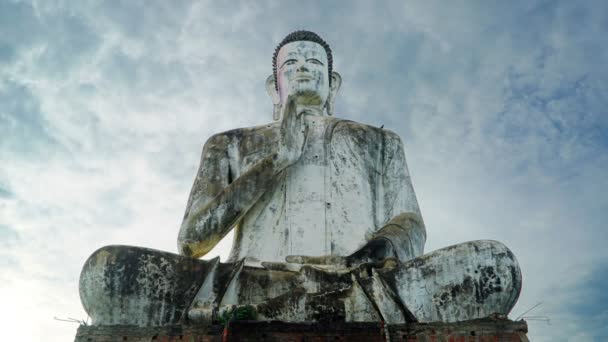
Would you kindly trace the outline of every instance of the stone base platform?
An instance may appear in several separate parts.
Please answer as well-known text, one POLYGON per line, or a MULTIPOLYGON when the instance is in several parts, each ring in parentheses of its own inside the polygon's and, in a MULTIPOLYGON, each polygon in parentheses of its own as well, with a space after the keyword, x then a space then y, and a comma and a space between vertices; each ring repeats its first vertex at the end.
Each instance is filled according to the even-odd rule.
POLYGON ((248 321, 234 321, 225 326, 218 325, 200 326, 179 325, 163 327, 105 326, 79 326, 75 342, 152 341, 167 342, 240 341, 382 341, 461 342, 498 342, 506 341, 513 342, 526 341, 527 325, 525 321, 512 321, 505 319, 486 318, 486 319, 449 323, 415 323, 385 326, 381 323, 312 323, 299 323, 248 321))

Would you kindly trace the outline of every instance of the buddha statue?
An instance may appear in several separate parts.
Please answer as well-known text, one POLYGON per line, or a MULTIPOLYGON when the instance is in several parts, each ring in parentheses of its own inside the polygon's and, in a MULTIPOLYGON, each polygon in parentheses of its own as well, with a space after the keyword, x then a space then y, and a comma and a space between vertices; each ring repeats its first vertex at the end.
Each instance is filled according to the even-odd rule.
POLYGON ((495 313, 506 315, 516 303, 521 287, 521 273, 516 259, 509 249, 499 242, 487 240, 466 242, 424 254, 426 231, 408 170, 402 141, 397 134, 385 129, 334 117, 335 100, 343 79, 333 68, 332 50, 322 38, 310 31, 295 31, 284 38, 273 53, 273 73, 266 79, 266 89, 273 103, 273 122, 265 125, 236 129, 213 135, 205 144, 178 237, 178 254, 131 246, 106 246, 96 251, 86 262, 80 277, 80 298, 94 325, 125 325, 158 326, 182 323, 213 322, 221 314, 242 306, 253 307, 259 320, 305 321, 383 321, 389 324, 436 321, 451 322, 485 317, 495 313), (228 261, 198 259, 206 254, 234 228, 234 241, 228 261))

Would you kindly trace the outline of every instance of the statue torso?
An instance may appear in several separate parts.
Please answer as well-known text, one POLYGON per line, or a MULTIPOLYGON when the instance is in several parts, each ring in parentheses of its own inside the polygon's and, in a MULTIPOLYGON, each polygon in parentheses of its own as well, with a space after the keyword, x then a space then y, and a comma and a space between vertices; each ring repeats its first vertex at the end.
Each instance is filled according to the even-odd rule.
MULTIPOLYGON (((282 172, 277 178, 272 189, 266 192, 237 225, 231 260, 250 258, 262 261, 284 261, 287 255, 348 255, 365 244, 366 238, 389 219, 380 209, 378 203, 381 196, 380 176, 383 160, 383 131, 378 128, 329 117, 310 116, 305 118, 309 129, 305 148, 299 161, 282 172)), ((259 160, 270 154, 270 145, 278 143, 278 123, 230 132, 235 137, 228 152, 232 170, 238 170, 236 176, 245 172, 259 160)))

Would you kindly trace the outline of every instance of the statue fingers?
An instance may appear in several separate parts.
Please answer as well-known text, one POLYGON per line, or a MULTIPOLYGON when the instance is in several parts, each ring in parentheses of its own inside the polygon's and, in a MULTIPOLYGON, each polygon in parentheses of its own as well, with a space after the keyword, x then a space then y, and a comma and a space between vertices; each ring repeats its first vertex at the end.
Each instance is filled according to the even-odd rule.
POLYGON ((324 265, 345 265, 347 260, 343 257, 333 255, 317 256, 291 255, 286 257, 286 261, 289 263, 303 264, 324 265))
POLYGON ((397 258, 389 257, 384 259, 378 260, 355 260, 353 259, 349 260, 348 267, 353 268, 363 267, 367 268, 372 267, 370 268, 385 269, 391 269, 399 266, 401 263, 397 258))
POLYGON ((296 106, 294 98, 294 96, 290 95, 287 98, 283 107, 282 120, 282 122, 285 128, 288 129, 294 126, 296 117, 296 106))
POLYGON ((323 263, 320 257, 316 257, 300 255, 290 255, 285 258, 285 259, 287 263, 306 264, 321 264, 323 263))
POLYGON ((291 263, 275 262, 262 262, 261 265, 268 270, 274 271, 295 272, 300 272, 302 265, 300 264, 291 263))
POLYGON ((384 259, 383 263, 381 268, 394 268, 399 266, 400 265, 400 261, 397 258, 391 257, 384 259))

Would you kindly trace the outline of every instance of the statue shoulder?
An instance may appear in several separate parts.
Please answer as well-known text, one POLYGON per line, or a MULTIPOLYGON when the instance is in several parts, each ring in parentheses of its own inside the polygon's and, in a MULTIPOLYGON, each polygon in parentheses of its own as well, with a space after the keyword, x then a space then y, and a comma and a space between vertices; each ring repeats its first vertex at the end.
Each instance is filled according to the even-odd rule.
POLYGON ((334 131, 342 131, 348 134, 361 134, 375 136, 383 139, 388 142, 395 144, 402 144, 402 140, 398 134, 390 130, 386 129, 382 127, 373 126, 368 124, 347 120, 343 120, 339 119, 334 123, 335 127, 334 131))
POLYGON ((401 138, 398 134, 393 131, 386 129, 382 129, 385 140, 386 141, 393 144, 403 145, 403 142, 401 138))
POLYGON ((238 128, 214 134, 206 140, 205 146, 210 145, 227 148, 230 145, 239 145, 244 140, 260 137, 264 137, 275 134, 279 125, 276 121, 272 123, 249 127, 238 128))

